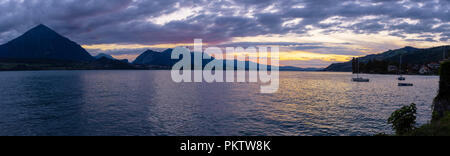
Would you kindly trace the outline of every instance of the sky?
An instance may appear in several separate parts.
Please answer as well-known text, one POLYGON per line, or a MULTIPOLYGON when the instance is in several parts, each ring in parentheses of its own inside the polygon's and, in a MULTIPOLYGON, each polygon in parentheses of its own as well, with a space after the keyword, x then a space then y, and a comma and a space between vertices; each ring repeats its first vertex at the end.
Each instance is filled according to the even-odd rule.
POLYGON ((301 67, 326 67, 332 63, 349 61, 352 57, 378 53, 407 46, 425 48, 450 44, 450 0, 285 0, 0 0, 0 45, 19 36, 29 29, 39 24, 45 24, 61 34, 80 44, 93 55, 100 53, 110 54, 117 58, 132 60, 147 49, 160 51, 178 46, 191 46, 196 38, 202 39, 206 46, 231 47, 280 46, 280 64, 301 67))

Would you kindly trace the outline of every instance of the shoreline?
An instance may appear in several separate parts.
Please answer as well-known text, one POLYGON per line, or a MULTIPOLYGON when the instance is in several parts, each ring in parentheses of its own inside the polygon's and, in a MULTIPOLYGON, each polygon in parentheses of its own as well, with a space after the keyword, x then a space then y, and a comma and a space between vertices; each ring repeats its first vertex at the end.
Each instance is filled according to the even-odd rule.
MULTIPOLYGON (((45 69, 27 70, 28 69, 22 70, 1 70, 0 68, 0 72, 5 72, 24 71, 169 71, 172 69, 45 69)), ((325 72, 332 73, 351 73, 353 72, 335 71, 302 71, 284 70, 280 70, 280 72, 310 72, 327 73, 325 72)), ((395 76, 399 76, 396 74, 381 74, 365 73, 361 73, 359 74, 370 75, 378 75, 395 76)), ((403 76, 440 76, 438 75, 431 75, 411 74, 403 74, 403 76)), ((248 71, 250 70, 246 70, 244 71, 248 71)), ((236 70, 234 71, 239 71, 237 70, 236 70)))
MULTIPOLYGON (((401 75, 408 76, 439 76, 439 74, 403 74, 401 75)), ((361 73, 359 74, 374 75, 397 75, 399 74, 381 73, 361 73)), ((350 71, 317 71, 320 72, 325 72, 340 73, 350 73, 357 74, 350 71)))

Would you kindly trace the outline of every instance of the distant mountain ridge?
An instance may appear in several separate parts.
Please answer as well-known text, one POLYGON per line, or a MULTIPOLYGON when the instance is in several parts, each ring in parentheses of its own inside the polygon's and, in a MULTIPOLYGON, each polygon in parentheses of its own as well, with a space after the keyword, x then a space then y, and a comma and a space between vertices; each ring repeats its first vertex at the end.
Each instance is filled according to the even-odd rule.
MULTIPOLYGON (((171 58, 172 50, 174 49, 168 49, 162 52, 159 52, 151 50, 147 50, 137 57, 133 64, 140 65, 161 66, 165 66, 166 68, 170 68, 180 60, 172 60, 171 58)), ((283 71, 318 71, 323 69, 315 68, 302 68, 290 66, 280 66, 279 69, 283 71)), ((223 60, 224 68, 223 66, 224 69, 228 66, 232 67, 236 69, 237 69, 237 63, 242 61, 232 60, 223 60)), ((245 63, 245 69, 251 69, 251 64, 254 66, 258 66, 258 64, 250 61, 243 61, 245 63)), ((212 59, 203 59, 202 62, 202 67, 214 60, 217 60, 213 57, 210 58, 212 59)), ((195 53, 193 51, 191 54, 192 59, 195 53)), ((194 66, 194 60, 191 61, 193 68, 194 66)), ((270 65, 267 69, 271 69, 270 65)), ((208 55, 204 53, 203 53, 203 55, 208 55)), ((199 68, 201 67, 196 67, 199 68)))
POLYGON ((0 71, 5 70, 100 70, 123 69, 147 69, 130 64, 127 60, 118 60, 105 54, 96 58, 92 57, 87 51, 78 44, 59 34, 43 24, 41 24, 26 32, 22 35, 0 46, 0 71))
POLYGON ((102 53, 99 54, 93 57, 97 60, 104 58, 112 60, 115 60, 120 61, 125 63, 129 63, 129 60, 127 59, 117 59, 112 56, 108 54, 102 53))
MULTIPOLYGON (((126 59, 122 60, 116 59, 110 55, 101 53, 94 57, 88 53, 85 49, 75 42, 59 34, 47 26, 41 24, 26 32, 22 35, 0 46, 0 71, 3 70, 76 70, 115 69, 169 69, 180 60, 171 60, 172 49, 168 49, 162 52, 158 52, 150 50, 145 51, 135 59, 131 65, 126 59)), ((244 63, 246 71, 254 67, 259 70, 258 64, 250 61, 222 60, 224 64, 224 68, 229 67, 237 68, 237 63, 244 63)), ((290 66, 280 66, 279 69, 283 71, 316 71, 322 69, 310 68, 302 68, 290 66)), ((211 56, 211 59, 202 59, 202 68, 212 61, 217 59, 211 56)), ((195 69, 200 68, 195 66, 194 60, 192 60, 192 64, 195 69)), ((192 58, 196 53, 191 53, 192 58)), ((274 67, 268 66, 268 70, 274 67)), ((201 55, 207 55, 203 53, 201 55)))
POLYGON ((96 59, 99 59, 104 58, 102 57, 109 59, 114 60, 116 59, 112 56, 108 54, 102 53, 99 54, 93 57, 96 59))
MULTIPOLYGON (((439 63, 442 59, 443 61, 444 49, 448 55, 450 50, 450 46, 444 46, 421 49, 408 46, 403 48, 395 50, 391 50, 378 54, 373 54, 358 58, 361 64, 367 64, 375 62, 381 62, 385 64, 386 71, 389 65, 398 66, 400 61, 400 57, 402 57, 403 64, 404 66, 421 65, 425 65, 431 63, 439 63)), ((352 72, 352 61, 341 63, 334 63, 323 70, 327 71, 331 71, 352 72)))
POLYGON ((135 61, 133 61, 133 64, 144 65, 164 66, 172 66, 178 62, 178 60, 172 60, 171 58, 172 50, 174 49, 168 49, 162 52, 159 52, 151 50, 148 50, 144 52, 135 59, 135 61))
POLYGON ((25 33, 19 37, 3 45, 0 45, 0 59, 19 59, 38 60, 42 59, 51 60, 57 60, 80 61, 91 61, 95 59, 84 49, 78 44, 72 41, 67 38, 62 36, 46 26, 42 24, 33 28, 25 33))

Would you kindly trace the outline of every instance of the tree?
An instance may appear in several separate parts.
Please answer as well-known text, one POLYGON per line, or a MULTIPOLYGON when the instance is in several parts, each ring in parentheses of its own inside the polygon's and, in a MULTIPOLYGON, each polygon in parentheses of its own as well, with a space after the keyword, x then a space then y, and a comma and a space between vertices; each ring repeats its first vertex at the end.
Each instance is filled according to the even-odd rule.
POLYGON ((388 120, 388 124, 392 124, 392 128, 395 130, 397 135, 403 135, 411 131, 415 128, 416 121, 416 117, 417 111, 416 104, 412 104, 408 106, 405 106, 400 109, 395 111, 388 120))
POLYGON ((439 92, 433 103, 433 122, 440 119, 440 118, 444 117, 445 113, 449 112, 450 110, 450 61, 448 61, 441 64, 440 73, 439 92))

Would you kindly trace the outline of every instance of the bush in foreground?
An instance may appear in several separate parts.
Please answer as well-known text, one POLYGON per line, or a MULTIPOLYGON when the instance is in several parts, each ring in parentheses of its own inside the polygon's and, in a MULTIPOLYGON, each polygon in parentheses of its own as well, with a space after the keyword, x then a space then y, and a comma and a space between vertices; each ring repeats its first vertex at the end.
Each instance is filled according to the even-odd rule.
POLYGON ((394 112, 388 120, 388 124, 392 124, 392 128, 395 130, 397 135, 403 135, 414 130, 416 122, 416 118, 417 110, 416 104, 412 104, 408 106, 405 106, 398 110, 394 112))
POLYGON ((424 125, 411 131, 404 135, 409 136, 450 136, 450 113, 446 113, 446 114, 444 117, 429 124, 424 125))
POLYGON ((444 117, 446 112, 450 111, 450 61, 448 61, 441 64, 440 74, 439 91, 439 92, 433 103, 433 117, 432 122, 436 121, 434 120, 439 120, 444 117))

